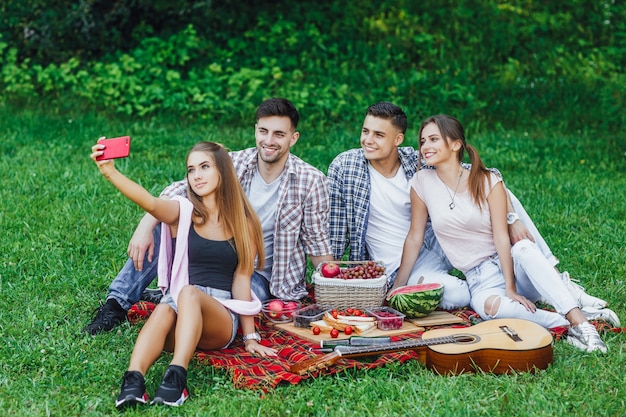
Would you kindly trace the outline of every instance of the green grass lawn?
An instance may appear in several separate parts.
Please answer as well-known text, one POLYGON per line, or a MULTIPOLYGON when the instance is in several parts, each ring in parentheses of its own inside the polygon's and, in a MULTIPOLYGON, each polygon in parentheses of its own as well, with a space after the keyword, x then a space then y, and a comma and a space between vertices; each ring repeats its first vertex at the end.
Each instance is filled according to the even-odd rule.
MULTIPOLYGON (((113 404, 139 327, 124 325, 113 333, 95 337, 83 336, 79 330, 90 320, 93 309, 105 298, 109 284, 126 259, 126 245, 142 213, 101 177, 88 155, 96 137, 128 134, 133 137, 132 157, 118 163, 121 170, 155 193, 184 175, 184 156, 191 145, 200 140, 220 141, 233 149, 254 146, 252 117, 238 128, 193 124, 170 115, 139 120, 112 118, 86 110, 22 109, 0 103, 0 333, 0 415, 33 416, 99 416, 117 414, 113 404)), ((611 333, 603 336, 610 349, 607 355, 586 354, 562 342, 556 342, 554 364, 544 372, 503 376, 484 375, 436 376, 416 362, 369 371, 353 371, 303 382, 296 386, 281 386, 268 393, 234 389, 227 373, 191 363, 189 381, 192 397, 181 409, 148 408, 125 415, 308 416, 621 416, 625 410, 624 371, 626 367, 626 335, 611 333)), ((626 258, 624 251, 626 168, 626 142, 610 132, 562 132, 530 126, 527 131, 492 130, 469 135, 469 141, 479 149, 487 165, 500 168, 509 187, 518 195, 561 261, 561 268, 580 280, 590 293, 605 298, 624 322, 626 318, 626 258)), ((330 131, 317 131, 305 120, 294 153, 324 170, 336 153, 357 145, 362 119, 330 131)), ((149 394, 153 393, 170 358, 164 354, 147 376, 149 394)), ((407 135, 408 145, 416 144, 414 128, 407 135)))

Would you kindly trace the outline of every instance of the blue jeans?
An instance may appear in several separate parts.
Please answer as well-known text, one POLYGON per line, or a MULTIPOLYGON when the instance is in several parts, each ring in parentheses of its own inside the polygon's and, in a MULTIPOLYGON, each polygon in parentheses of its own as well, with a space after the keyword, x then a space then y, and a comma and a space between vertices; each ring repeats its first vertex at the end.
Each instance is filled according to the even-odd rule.
MULTIPOLYGON (((154 254, 151 263, 145 256, 142 271, 137 271, 131 258, 129 258, 124 266, 110 285, 107 299, 115 299, 123 309, 129 310, 132 305, 139 301, 143 292, 157 276, 158 268, 158 258, 161 234, 161 226, 160 224, 153 230, 154 246, 154 254)), ((262 302, 272 297, 269 288, 269 283, 262 275, 255 271, 251 278, 251 288, 262 302)))
POLYGON ((256 271, 254 271, 251 277, 251 289, 257 296, 261 302, 263 302, 271 298, 274 298, 270 291, 269 286, 269 281, 262 275, 256 271))
POLYGON ((158 256, 160 244, 161 226, 159 223, 153 231, 154 245, 154 253, 152 262, 148 261, 147 254, 144 260, 142 271, 137 271, 131 258, 128 259, 124 266, 112 282, 109 288, 109 293, 106 299, 115 299, 124 310, 129 310, 131 306, 139 300, 143 292, 157 276, 158 256))

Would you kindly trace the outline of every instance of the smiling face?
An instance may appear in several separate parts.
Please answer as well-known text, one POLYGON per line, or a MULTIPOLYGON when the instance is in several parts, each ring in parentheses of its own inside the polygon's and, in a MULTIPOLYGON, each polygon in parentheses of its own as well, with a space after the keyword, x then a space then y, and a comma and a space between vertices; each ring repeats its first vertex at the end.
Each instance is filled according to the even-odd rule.
POLYGON ((373 163, 383 163, 398 160, 397 147, 404 141, 404 133, 389 120, 377 117, 371 115, 367 115, 364 121, 361 134, 360 143, 366 159, 373 163))
POLYGON ((189 154, 187 162, 187 177, 189 185, 193 191, 201 198, 215 192, 220 184, 220 175, 215 163, 213 156, 209 152, 195 151, 189 154))
POLYGON ((456 153, 460 149, 461 145, 460 141, 451 141, 448 139, 443 137, 438 126, 434 123, 429 123, 421 129, 419 140, 419 149, 422 156, 427 164, 433 166, 446 161, 452 157, 456 160, 456 153))
POLYGON ((261 161, 268 164, 284 164, 288 157, 291 148, 297 141, 300 133, 295 130, 289 117, 285 116, 268 116, 259 118, 255 126, 256 147, 261 161))

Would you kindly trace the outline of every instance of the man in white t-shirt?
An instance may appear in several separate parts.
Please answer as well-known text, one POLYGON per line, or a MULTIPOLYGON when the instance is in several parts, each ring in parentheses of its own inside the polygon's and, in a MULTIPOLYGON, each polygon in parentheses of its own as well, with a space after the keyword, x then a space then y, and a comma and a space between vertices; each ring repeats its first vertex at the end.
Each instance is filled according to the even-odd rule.
MULTIPOLYGON (((407 117, 401 108, 389 102, 379 102, 367 109, 361 132, 360 142, 361 148, 348 150, 338 155, 331 164, 327 173, 331 205, 329 221, 331 245, 335 259, 342 259, 348 248, 348 259, 355 261, 371 259, 383 262, 390 277, 390 284, 394 289, 402 284, 414 285, 423 277, 423 283, 439 282, 445 285, 440 308, 451 309, 469 305, 469 291, 465 281, 449 274, 453 268, 440 247, 429 224, 426 229, 423 247, 407 283, 394 283, 402 254, 404 241, 410 225, 411 213, 409 181, 422 164, 418 154, 412 147, 402 147, 407 126, 407 117)), ((537 243, 548 260, 555 266, 558 262, 517 199, 511 194, 509 204, 509 232, 513 243, 524 238, 529 238, 537 243)), ((566 272, 561 275, 568 288, 582 306, 603 307, 604 301, 587 295, 582 288, 571 281, 566 272)))

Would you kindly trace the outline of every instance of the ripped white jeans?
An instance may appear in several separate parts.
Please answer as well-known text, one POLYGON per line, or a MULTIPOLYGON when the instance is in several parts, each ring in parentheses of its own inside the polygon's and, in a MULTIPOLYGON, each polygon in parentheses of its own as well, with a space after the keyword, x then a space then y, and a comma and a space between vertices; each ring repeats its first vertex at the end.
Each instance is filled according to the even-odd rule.
POLYGON ((579 307, 576 301, 569 293, 558 274, 553 267, 535 244, 528 240, 523 240, 516 243, 511 250, 513 261, 517 292, 535 303, 542 296, 557 310, 554 312, 538 309, 533 313, 520 304, 505 296, 505 283, 498 256, 494 255, 469 271, 465 274, 471 295, 471 307, 485 320, 497 318, 516 318, 529 320, 548 328, 560 326, 569 326, 569 321, 564 317, 572 308, 579 307), (490 296, 500 297, 500 305, 498 310, 495 314, 487 315, 485 305, 490 296))

